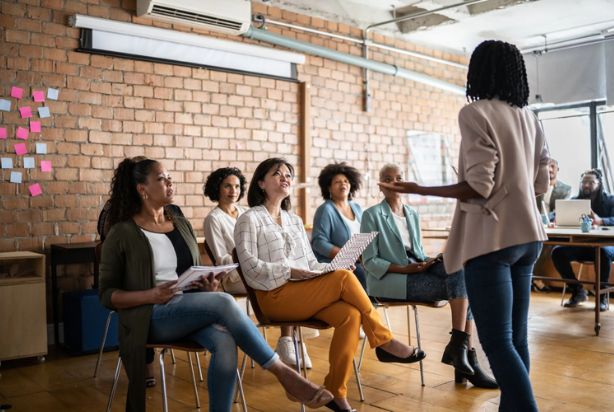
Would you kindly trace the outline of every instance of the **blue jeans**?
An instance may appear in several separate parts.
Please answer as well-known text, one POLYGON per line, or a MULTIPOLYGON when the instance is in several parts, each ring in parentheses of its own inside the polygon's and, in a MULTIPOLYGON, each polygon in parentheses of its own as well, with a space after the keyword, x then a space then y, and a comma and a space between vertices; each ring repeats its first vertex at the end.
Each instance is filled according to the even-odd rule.
POLYGON ((155 342, 170 342, 182 339, 190 339, 206 348, 211 354, 207 377, 209 400, 209 410, 213 412, 231 411, 236 382, 237 354, 237 345, 255 361, 264 368, 270 367, 278 358, 263 338, 254 324, 239 307, 231 295, 220 292, 197 292, 195 293, 186 293, 173 297, 168 303, 161 305, 154 305, 152 315, 148 340, 155 342))
POLYGON ((465 278, 469 301, 475 320, 482 346, 488 358, 495 377, 501 389, 500 411, 511 412, 526 412, 537 411, 537 405, 533 393, 529 376, 530 363, 527 336, 527 321, 530 297, 530 289, 533 266, 541 250, 542 242, 532 242, 507 248, 471 259, 465 263, 465 278))
MULTIPOLYGON (((569 279, 577 279, 571 265, 571 261, 595 261, 595 249, 590 247, 558 246, 553 249, 551 254, 553 263, 562 278, 569 279)), ((600 272, 601 282, 605 283, 609 281, 612 261, 614 260, 614 247, 601 247, 600 258, 600 272)), ((584 287, 580 284, 573 284, 568 287, 572 292, 576 292, 584 287)))

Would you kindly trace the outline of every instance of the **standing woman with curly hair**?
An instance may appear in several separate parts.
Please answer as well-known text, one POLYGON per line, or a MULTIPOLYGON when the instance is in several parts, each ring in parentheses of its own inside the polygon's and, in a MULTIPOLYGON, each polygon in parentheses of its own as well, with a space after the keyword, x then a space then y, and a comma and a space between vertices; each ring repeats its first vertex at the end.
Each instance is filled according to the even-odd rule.
MULTIPOLYGON (((362 180, 360 172, 355 168, 343 162, 327 165, 320 173, 318 180, 324 203, 317 208, 314 216, 311 245, 315 255, 319 262, 329 263, 353 234, 360 233, 360 227, 362 216, 362 207, 352 199, 361 186, 362 180)), ((364 269, 361 264, 357 263, 354 272, 364 289, 366 290, 366 278, 364 269)))
MULTIPOLYGON (((204 224, 205 239, 213 254, 215 265, 233 264, 232 251, 235 247, 233 236, 236 219, 247 210, 238 204, 245 194, 246 178, 238 168, 227 167, 217 169, 209 175, 203 188, 204 195, 212 201, 217 202, 217 206, 205 217, 204 224)), ((246 293, 245 289, 237 272, 234 271, 223 279, 222 284, 223 289, 229 293, 246 293)))
POLYGON ((112 180, 109 219, 111 229, 103 245, 100 266, 100 299, 104 306, 118 312, 120 354, 129 380, 126 410, 140 412, 145 410, 145 346, 148 341, 164 343, 187 339, 196 342, 211 353, 207 381, 210 411, 227 412, 231 410, 237 376, 237 345, 261 366, 274 374, 293 399, 299 399, 308 406, 317 407, 328 403, 333 397, 331 393, 310 383, 297 373, 282 363, 263 338, 254 324, 245 314, 229 294, 216 292, 218 281, 204 277, 192 284, 196 292, 184 293, 176 289, 178 276, 191 266, 199 264, 199 252, 193 230, 189 222, 183 217, 170 215, 164 208, 173 202, 174 187, 170 176, 161 163, 150 159, 135 160, 126 158, 118 165, 112 180))
POLYGON ((527 323, 533 267, 546 237, 534 195, 545 193, 549 183, 548 166, 549 158, 542 129, 534 113, 527 108, 529 92, 523 56, 513 44, 491 40, 479 44, 471 56, 467 79, 467 98, 471 103, 460 110, 459 117, 461 140, 459 159, 459 183, 450 186, 424 187, 412 182, 380 183, 382 187, 406 193, 454 198, 458 200, 444 256, 445 271, 451 273, 464 268, 467 293, 482 344, 501 390, 500 411, 538 411, 529 376, 530 363, 527 336, 527 323))

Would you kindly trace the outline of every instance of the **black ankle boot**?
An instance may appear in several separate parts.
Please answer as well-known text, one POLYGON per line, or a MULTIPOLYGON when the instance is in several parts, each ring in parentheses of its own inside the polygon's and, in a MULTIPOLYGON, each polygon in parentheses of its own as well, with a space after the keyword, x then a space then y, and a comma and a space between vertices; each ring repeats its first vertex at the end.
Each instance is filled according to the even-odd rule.
POLYGON ((481 368, 478 362, 476 350, 471 348, 468 352, 468 356, 469 362, 472 367, 474 371, 474 375, 469 375, 461 373, 458 369, 455 372, 455 383, 465 383, 467 379, 476 387, 488 389, 496 389, 499 387, 496 381, 485 373, 481 368))
POLYGON ((473 375, 474 371, 469 362, 467 353, 468 351, 469 334, 459 330, 453 329, 451 333, 451 339, 444 351, 441 361, 446 364, 454 366, 455 370, 464 374, 473 375))

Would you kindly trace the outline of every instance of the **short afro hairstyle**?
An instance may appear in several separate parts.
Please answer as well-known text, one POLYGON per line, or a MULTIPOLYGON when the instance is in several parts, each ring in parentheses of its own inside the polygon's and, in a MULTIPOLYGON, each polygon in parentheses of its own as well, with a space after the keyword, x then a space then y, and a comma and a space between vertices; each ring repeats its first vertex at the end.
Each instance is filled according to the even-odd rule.
POLYGON ((468 69, 466 89, 466 96, 469 101, 497 98, 513 106, 522 108, 528 105, 529 88, 524 60, 522 55, 515 45, 501 41, 487 40, 478 45, 471 55, 468 69))
POLYGON ((330 164, 323 168, 318 178, 318 183, 320 187, 322 196, 325 200, 331 198, 329 188, 335 176, 340 175, 344 175, 350 183, 350 192, 348 197, 351 201, 355 194, 362 186, 362 176, 358 170, 344 162, 336 163, 330 164))
POLYGON ((239 201, 244 196, 246 183, 246 179, 239 168, 227 167, 225 168, 220 168, 211 173, 208 177, 203 187, 204 195, 208 197, 212 201, 219 201, 220 186, 225 179, 230 176, 236 176, 240 182, 240 193, 238 199, 239 201))

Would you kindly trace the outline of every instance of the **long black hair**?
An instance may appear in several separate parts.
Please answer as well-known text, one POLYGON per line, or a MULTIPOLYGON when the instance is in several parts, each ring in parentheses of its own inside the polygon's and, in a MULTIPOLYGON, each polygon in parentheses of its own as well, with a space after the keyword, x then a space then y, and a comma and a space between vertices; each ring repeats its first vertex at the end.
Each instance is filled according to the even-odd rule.
POLYGON ((478 45, 472 54, 469 65, 467 78, 466 93, 468 101, 497 98, 510 104, 521 108, 528 105, 529 89, 523 56, 515 45, 501 41, 487 40, 478 45))
MULTIPOLYGON (((248 204, 251 207, 262 205, 266 199, 266 194, 263 189, 259 187, 259 182, 264 180, 267 173, 274 168, 277 170, 283 165, 287 167, 293 177, 295 176, 295 172, 293 166, 284 159, 282 158, 269 158, 258 165, 254 173, 249 187, 247 196, 248 204)), ((291 206, 290 196, 288 196, 282 200, 281 208, 286 211, 290 210, 291 206)))
POLYGON ((137 190, 137 184, 141 184, 145 183, 150 172, 154 165, 159 164, 156 160, 140 157, 136 158, 126 158, 119 164, 114 173, 111 183, 109 206, 109 227, 116 223, 128 220, 140 211, 143 204, 141 197, 137 190))

